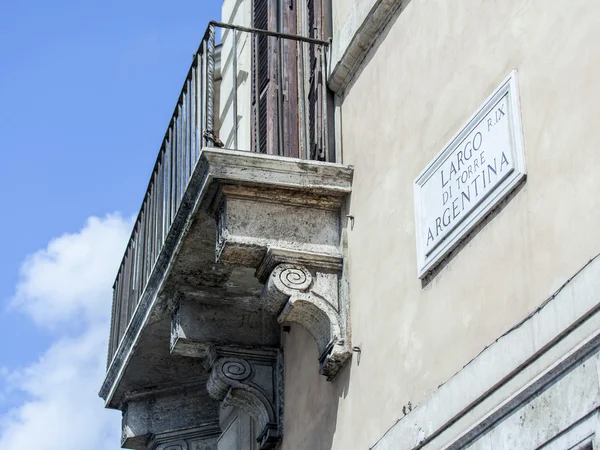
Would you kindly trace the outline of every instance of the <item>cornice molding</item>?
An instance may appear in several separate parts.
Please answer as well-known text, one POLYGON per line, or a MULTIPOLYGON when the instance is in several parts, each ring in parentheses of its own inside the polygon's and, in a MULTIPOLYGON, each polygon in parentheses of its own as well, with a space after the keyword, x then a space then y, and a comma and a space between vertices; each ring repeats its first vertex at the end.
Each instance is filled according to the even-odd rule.
POLYGON ((363 0, 354 2, 342 28, 335 33, 332 43, 331 52, 332 69, 328 78, 328 87, 336 93, 342 94, 346 89, 360 69, 367 55, 398 11, 406 6, 410 0, 363 0), (370 8, 369 3, 373 4, 370 8))

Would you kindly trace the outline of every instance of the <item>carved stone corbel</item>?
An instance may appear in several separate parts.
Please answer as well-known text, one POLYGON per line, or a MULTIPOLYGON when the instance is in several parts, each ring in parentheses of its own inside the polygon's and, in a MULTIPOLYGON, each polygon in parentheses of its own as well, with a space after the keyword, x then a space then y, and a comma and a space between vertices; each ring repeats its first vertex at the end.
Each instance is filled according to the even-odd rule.
POLYGON ((260 431, 257 440, 260 444, 259 449, 274 449, 282 436, 283 396, 283 363, 280 349, 262 348, 248 348, 220 347, 211 349, 209 360, 211 370, 207 386, 208 393, 215 399, 221 401, 222 406, 231 406, 238 407, 250 415, 257 423, 260 431))
POLYGON ((305 265, 284 263, 276 266, 266 281, 261 300, 264 308, 276 314, 280 323, 285 322, 297 323, 309 331, 316 341, 319 355, 319 372, 326 377, 328 381, 332 380, 351 356, 350 339, 342 308, 340 292, 340 271, 330 269, 315 269, 309 270, 305 265))

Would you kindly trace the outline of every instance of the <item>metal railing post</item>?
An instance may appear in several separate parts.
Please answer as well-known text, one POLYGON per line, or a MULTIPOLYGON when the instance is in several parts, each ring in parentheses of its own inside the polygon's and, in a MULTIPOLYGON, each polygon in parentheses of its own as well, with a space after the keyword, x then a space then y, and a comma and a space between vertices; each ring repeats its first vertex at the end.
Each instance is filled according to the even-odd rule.
POLYGON ((327 161, 328 163, 331 159, 329 152, 329 137, 327 107, 327 86, 326 81, 327 73, 326 50, 324 46, 321 46, 320 49, 321 71, 321 82, 322 108, 322 119, 323 141, 323 150, 326 162, 327 161))
POLYGON ((283 112, 284 108, 283 101, 283 60, 282 56, 283 52, 283 48, 281 39, 278 35, 277 40, 277 114, 278 136, 278 145, 277 154, 281 156, 286 155, 284 139, 284 124, 283 122, 284 118, 283 112))
POLYGON ((258 67, 259 55, 258 57, 259 49, 259 43, 258 34, 253 34, 254 42, 254 65, 253 63, 254 69, 253 79, 254 89, 254 133, 255 147, 254 151, 257 153, 260 153, 260 138, 259 134, 260 126, 260 89, 258 77, 259 71, 258 67))
POLYGON ((233 141, 234 145, 234 149, 238 149, 238 84, 238 80, 237 41, 237 30, 232 30, 232 40, 233 62, 233 71, 232 75, 233 91, 233 127, 234 137, 233 141))
POLYGON ((206 119, 207 124, 208 140, 211 146, 214 146, 214 83, 215 57, 215 26, 211 23, 208 29, 208 36, 207 69, 207 121, 206 119))

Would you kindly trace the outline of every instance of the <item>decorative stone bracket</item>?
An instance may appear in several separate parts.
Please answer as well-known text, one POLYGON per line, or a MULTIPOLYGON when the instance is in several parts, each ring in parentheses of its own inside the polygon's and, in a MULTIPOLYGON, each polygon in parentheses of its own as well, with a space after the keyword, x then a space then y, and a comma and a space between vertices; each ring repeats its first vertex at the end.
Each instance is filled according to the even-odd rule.
POLYGON ((316 341, 318 347, 320 368, 318 372, 327 377, 328 381, 332 380, 351 355, 350 342, 346 322, 342 315, 340 300, 340 275, 338 271, 328 271, 316 269, 309 270, 306 266, 299 264, 288 264, 284 263, 276 266, 272 271, 266 283, 262 296, 263 307, 277 315, 277 319, 280 323, 287 322, 297 323, 309 331, 316 341))
POLYGON ((342 221, 345 196, 334 190, 275 188, 271 186, 235 185, 222 183, 219 187, 212 203, 212 211, 217 223, 216 244, 216 260, 228 264, 256 269, 256 276, 265 286, 259 303, 260 307, 277 318, 278 323, 291 322, 299 324, 309 331, 317 342, 319 357, 320 371, 330 382, 351 355, 347 305, 347 291, 343 275, 342 231, 344 227, 342 221))
POLYGON ((207 386, 208 393, 215 399, 221 401, 223 406, 232 406, 239 407, 255 419, 258 425, 260 450, 275 448, 282 435, 283 397, 283 363, 281 351, 277 349, 260 348, 216 347, 210 350, 209 361, 211 371, 207 386))

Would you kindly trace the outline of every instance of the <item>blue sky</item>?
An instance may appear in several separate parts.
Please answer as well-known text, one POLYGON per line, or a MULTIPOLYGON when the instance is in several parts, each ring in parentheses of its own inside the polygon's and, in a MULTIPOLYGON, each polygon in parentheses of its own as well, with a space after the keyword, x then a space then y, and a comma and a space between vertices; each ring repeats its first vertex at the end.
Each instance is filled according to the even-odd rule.
MULTIPOLYGON (((1 0, 0 5, 0 139, 1 156, 0 197, 2 203, 0 273, 0 447, 28 448, 25 434, 47 425, 58 431, 48 434, 47 449, 81 448, 79 438, 60 435, 61 424, 46 419, 54 411, 64 411, 76 406, 65 397, 77 397, 79 402, 96 396, 99 361, 105 358, 104 334, 110 303, 110 287, 130 229, 130 218, 138 211, 154 160, 193 55, 209 20, 220 18, 221 0, 167 2, 130 0, 46 1, 1 0), (52 386, 55 393, 49 396, 45 391, 52 386)), ((87 436, 87 448, 120 448, 111 433, 101 428, 97 414, 107 414, 106 428, 113 425, 116 415, 97 410, 102 401, 85 404, 90 416, 83 414, 81 425, 98 428, 87 436)))

